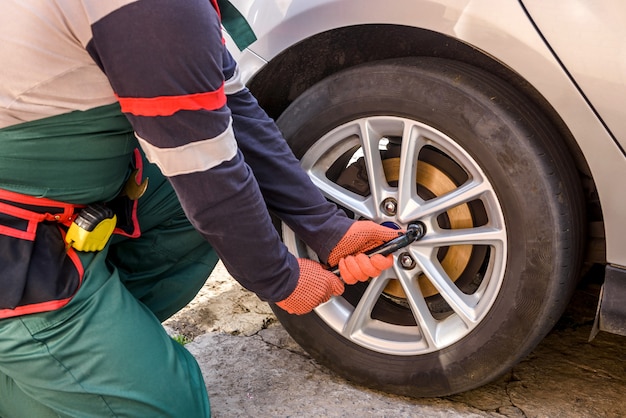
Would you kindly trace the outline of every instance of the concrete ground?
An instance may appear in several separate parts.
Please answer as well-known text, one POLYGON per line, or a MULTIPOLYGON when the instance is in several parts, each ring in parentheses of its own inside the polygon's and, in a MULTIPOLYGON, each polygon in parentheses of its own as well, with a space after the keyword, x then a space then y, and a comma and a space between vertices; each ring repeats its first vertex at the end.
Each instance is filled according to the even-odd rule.
POLYGON ((588 342, 593 317, 598 286, 593 284, 581 286, 564 316, 547 338, 525 359, 504 377, 482 388, 450 397, 429 399, 414 399, 385 394, 354 386, 315 362, 295 343, 277 322, 267 306, 238 286, 221 267, 211 276, 206 287, 188 307, 164 324, 171 334, 185 336, 193 341, 185 345, 197 359, 203 371, 212 405, 213 417, 544 417, 626 417, 626 338, 601 332, 593 341, 588 342))

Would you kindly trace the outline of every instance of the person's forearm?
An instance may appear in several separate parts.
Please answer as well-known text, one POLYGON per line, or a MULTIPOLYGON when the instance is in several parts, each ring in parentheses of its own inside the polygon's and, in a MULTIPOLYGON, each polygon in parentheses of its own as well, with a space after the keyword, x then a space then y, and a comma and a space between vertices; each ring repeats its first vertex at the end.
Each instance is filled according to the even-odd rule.
POLYGON ((299 271, 295 257, 287 252, 272 224, 260 192, 250 170, 243 162, 242 156, 239 152, 234 159, 206 172, 182 175, 170 178, 188 217, 194 226, 214 247, 231 275, 246 288, 254 292, 264 300, 273 301, 282 300, 292 292, 297 283, 299 271))
POLYGON ((325 262, 330 252, 352 223, 335 205, 327 201, 301 168, 299 163, 274 123, 259 106, 248 90, 246 89, 235 94, 227 95, 227 102, 232 113, 233 127, 238 144, 259 183, 264 198, 270 210, 296 232, 299 237, 317 253, 321 260, 325 262))

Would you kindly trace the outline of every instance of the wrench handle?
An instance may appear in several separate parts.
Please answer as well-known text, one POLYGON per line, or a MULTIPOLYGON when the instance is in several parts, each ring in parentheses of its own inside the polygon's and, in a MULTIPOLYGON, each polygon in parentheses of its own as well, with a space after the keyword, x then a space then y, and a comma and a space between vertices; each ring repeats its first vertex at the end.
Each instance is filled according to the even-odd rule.
MULTIPOLYGON (((379 254, 386 256, 393 253, 398 250, 403 248, 423 237, 425 233, 425 228, 420 222, 415 224, 410 224, 405 233, 394 239, 366 252, 365 254, 371 257, 372 255, 379 254)), ((336 266, 330 270, 334 275, 340 276, 339 267, 336 266)))

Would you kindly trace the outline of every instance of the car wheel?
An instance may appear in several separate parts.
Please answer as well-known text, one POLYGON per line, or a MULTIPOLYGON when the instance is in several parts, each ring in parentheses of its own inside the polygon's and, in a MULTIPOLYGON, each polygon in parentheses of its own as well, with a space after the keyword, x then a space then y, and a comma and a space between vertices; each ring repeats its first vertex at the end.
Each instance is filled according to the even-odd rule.
MULTIPOLYGON (((464 64, 436 58, 409 58, 365 64, 330 76, 299 96, 277 121, 303 168, 325 196, 353 219, 368 219, 400 229, 419 221, 426 227, 426 236, 394 254, 395 266, 368 282, 346 287, 344 295, 332 299, 305 316, 290 315, 275 306, 273 311, 290 335, 315 359, 353 382, 393 393, 419 397, 448 395, 478 387, 502 375, 532 350, 561 316, 576 283, 582 250, 582 206, 577 173, 556 131, 529 100, 498 77, 464 64)), ((284 224, 280 229, 285 243, 298 257, 316 257, 284 224)))

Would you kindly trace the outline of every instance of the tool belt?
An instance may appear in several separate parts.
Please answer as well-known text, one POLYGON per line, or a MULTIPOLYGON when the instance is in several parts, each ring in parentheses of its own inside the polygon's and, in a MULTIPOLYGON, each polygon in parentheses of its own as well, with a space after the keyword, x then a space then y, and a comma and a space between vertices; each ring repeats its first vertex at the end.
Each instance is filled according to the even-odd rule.
POLYGON ((40 199, 0 189, 0 318, 4 318, 32 313, 57 309, 67 304, 82 282, 84 272, 77 254, 72 248, 65 250, 63 225, 68 226, 72 221, 79 206, 58 202, 44 198, 40 199))
MULTIPOLYGON (((0 318, 6 318, 58 309, 68 304, 83 282, 84 270, 76 250, 65 243, 66 232, 85 205, 76 205, 45 198, 40 198, 0 189, 0 318)), ((107 204, 114 210, 119 221, 113 233, 133 238, 138 237, 140 233, 136 212, 138 203, 122 192, 117 198, 107 204)), ((142 173, 140 156, 137 150, 135 157, 135 165, 129 181, 140 182, 142 173)))

